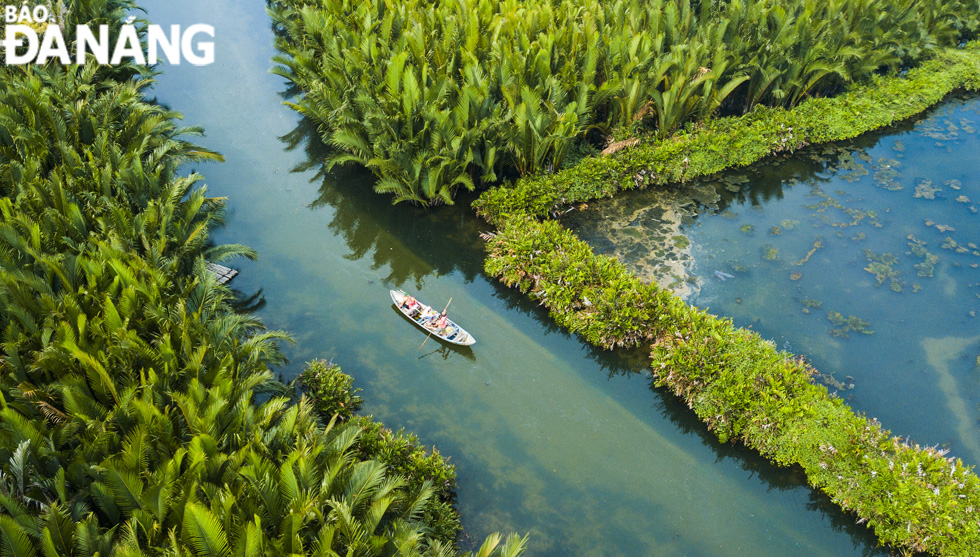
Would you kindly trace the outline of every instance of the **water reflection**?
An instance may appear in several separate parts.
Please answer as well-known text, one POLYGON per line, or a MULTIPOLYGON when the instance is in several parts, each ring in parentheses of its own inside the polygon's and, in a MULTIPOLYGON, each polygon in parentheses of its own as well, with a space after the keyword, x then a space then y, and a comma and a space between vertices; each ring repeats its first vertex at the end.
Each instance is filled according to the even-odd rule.
POLYGON ((328 229, 343 238, 351 251, 344 257, 355 261, 370 255, 373 269, 388 268, 390 273, 384 279, 386 284, 398 287, 411 280, 418 290, 429 276, 436 278, 459 270, 468 282, 481 273, 481 259, 472 255, 483 253, 482 242, 479 238, 479 222, 469 217, 466 200, 455 205, 428 210, 405 203, 395 206, 390 203, 390 197, 373 192, 373 180, 369 172, 353 165, 336 167, 328 173, 323 162, 330 153, 330 148, 322 142, 315 125, 306 118, 300 120, 295 129, 280 138, 288 152, 303 148, 305 159, 291 170, 295 173, 314 172, 309 181, 319 184, 318 196, 308 206, 313 209, 329 208, 334 212, 328 229), (412 253, 406 257, 406 248, 412 253))

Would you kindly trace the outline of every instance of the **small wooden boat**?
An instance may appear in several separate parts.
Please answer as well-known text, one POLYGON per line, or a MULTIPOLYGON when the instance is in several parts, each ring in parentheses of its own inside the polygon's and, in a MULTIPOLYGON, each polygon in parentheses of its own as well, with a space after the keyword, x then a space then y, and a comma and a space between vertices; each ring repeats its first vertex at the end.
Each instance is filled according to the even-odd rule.
POLYGON ((476 341, 470 334, 451 320, 447 319, 447 326, 443 331, 434 326, 430 326, 424 322, 421 318, 425 311, 432 308, 419 302, 418 308, 414 310, 409 310, 401 306, 408 295, 404 291, 398 290, 390 290, 391 298, 398 310, 420 327, 435 336, 449 343, 465 346, 473 345, 476 341))

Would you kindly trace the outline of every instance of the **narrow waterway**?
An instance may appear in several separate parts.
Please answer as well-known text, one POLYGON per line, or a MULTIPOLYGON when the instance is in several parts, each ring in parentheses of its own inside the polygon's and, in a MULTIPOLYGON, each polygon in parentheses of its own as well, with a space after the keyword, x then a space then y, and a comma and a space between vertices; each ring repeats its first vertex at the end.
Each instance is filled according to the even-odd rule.
POLYGON ((546 314, 519 295, 487 279, 482 272, 483 248, 477 234, 487 228, 463 204, 426 212, 404 205, 395 207, 371 191, 371 179, 355 171, 321 174, 322 147, 309 139, 316 134, 283 104, 284 81, 268 72, 275 51, 263 1, 154 0, 145 2, 150 20, 160 25, 206 23, 216 26, 216 63, 206 67, 166 67, 152 94, 185 114, 186 122, 207 128, 201 143, 224 154, 228 162, 199 167, 212 195, 228 197, 228 226, 217 234, 217 241, 245 243, 259 250, 259 262, 237 262, 242 274, 232 284, 246 295, 260 293, 266 304, 258 313, 270 327, 288 330, 298 342, 286 350, 292 363, 281 372, 288 379, 312 358, 335 359, 353 376, 366 401, 365 411, 394 427, 405 427, 452 459, 459 472, 459 502, 469 547, 491 531, 530 533, 530 555, 876 555, 874 536, 806 486, 797 470, 775 468, 747 450, 717 443, 688 409, 650 386, 643 354, 601 353, 556 328, 546 314), (431 340, 419 351, 424 335, 394 311, 386 290, 397 287, 416 292, 421 300, 439 306, 452 298, 450 313, 479 340, 471 350, 455 350, 431 340))

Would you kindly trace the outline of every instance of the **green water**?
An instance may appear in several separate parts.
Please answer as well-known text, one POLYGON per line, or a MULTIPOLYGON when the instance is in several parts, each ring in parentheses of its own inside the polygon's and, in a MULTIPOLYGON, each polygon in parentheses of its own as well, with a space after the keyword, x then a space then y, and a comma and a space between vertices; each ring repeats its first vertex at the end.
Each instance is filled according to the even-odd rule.
POLYGON ((417 432, 426 444, 435 444, 457 465, 466 548, 492 531, 530 533, 530 555, 871 555, 879 553, 872 535, 808 488, 797 470, 775 468, 747 450, 717 443, 684 405, 650 386, 643 354, 599 352, 556 328, 539 308, 482 275, 483 248, 478 235, 489 227, 473 217, 465 203, 426 212, 407 206, 393 207, 370 191, 370 178, 356 171, 320 174, 321 147, 309 140, 312 133, 282 102, 283 80, 267 73, 273 53, 271 31, 261 1, 145 1, 154 24, 209 23, 216 27, 216 64, 205 67, 168 67, 154 90, 160 101, 184 112, 188 123, 204 125, 209 134, 201 142, 225 154, 226 164, 201 166, 212 194, 229 198, 228 226, 217 234, 218 241, 247 243, 259 251, 259 262, 237 264, 242 273, 232 284, 247 296, 260 291, 266 304, 259 313, 269 326, 290 331, 298 342, 286 350, 293 363, 280 371, 290 378, 312 357, 332 358, 353 375, 367 403, 364 409, 388 424, 417 432), (479 340, 471 350, 451 349, 431 340, 419 351, 424 335, 394 311, 386 290, 397 287, 415 292, 421 300, 439 306, 452 297, 451 315, 479 340))
POLYGON ((940 445, 972 465, 980 464, 980 172, 980 98, 953 98, 912 123, 852 143, 814 148, 748 169, 729 172, 664 193, 642 192, 595 204, 566 222, 599 251, 617 256, 641 274, 661 277, 661 282, 683 292, 691 302, 753 328, 787 349, 807 356, 823 374, 821 380, 858 410, 879 418, 885 426, 924 445, 940 445))

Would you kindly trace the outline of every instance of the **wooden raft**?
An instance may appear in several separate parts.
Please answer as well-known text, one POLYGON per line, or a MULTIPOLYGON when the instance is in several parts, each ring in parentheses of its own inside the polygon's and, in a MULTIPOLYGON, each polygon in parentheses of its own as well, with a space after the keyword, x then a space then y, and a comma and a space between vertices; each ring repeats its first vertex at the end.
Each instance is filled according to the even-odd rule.
POLYGON ((215 276, 219 284, 225 284, 231 281, 240 271, 214 263, 208 262, 206 265, 206 269, 215 276))

